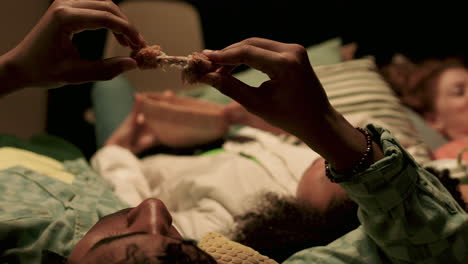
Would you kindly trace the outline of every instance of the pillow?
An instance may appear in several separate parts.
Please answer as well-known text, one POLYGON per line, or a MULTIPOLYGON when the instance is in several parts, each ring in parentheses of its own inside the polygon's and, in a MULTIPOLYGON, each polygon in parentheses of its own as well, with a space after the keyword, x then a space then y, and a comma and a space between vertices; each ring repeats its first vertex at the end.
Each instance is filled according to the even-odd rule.
MULTIPOLYGON (((306 48, 310 63, 314 66, 334 64, 338 63, 342 61, 340 53, 341 42, 341 38, 335 38, 306 48)), ((269 80, 269 77, 265 74, 256 70, 250 69, 239 73, 234 76, 244 82, 250 85, 254 86, 258 86, 265 81, 269 80)))
POLYGON ((422 139, 416 130, 404 109, 402 104, 389 85, 384 80, 380 74, 372 56, 360 59, 352 60, 336 64, 316 66, 314 69, 324 88, 332 105, 352 123, 358 125, 356 120, 359 120, 362 125, 369 123, 374 123, 389 129, 408 152, 421 164, 425 164, 431 160, 431 154, 430 149, 422 139))

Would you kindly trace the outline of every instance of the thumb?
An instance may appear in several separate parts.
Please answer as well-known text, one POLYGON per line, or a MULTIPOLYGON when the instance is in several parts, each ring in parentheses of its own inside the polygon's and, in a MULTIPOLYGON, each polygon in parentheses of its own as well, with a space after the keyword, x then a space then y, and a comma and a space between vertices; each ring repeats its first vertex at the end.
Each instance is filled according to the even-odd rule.
POLYGON ((95 61, 85 61, 81 63, 77 64, 75 69, 76 75, 82 80, 77 80, 82 82, 91 81, 95 81, 110 80, 126 71, 134 69, 138 66, 135 60, 129 57, 114 57, 106 59, 95 61))

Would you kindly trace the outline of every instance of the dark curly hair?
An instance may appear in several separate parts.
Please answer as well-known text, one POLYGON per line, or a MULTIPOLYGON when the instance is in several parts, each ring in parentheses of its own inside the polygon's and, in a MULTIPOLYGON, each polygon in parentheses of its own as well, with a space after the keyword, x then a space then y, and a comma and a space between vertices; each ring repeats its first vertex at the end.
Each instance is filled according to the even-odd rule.
MULTIPOLYGON (((266 193, 259 200, 254 210, 235 218, 237 226, 231 233, 233 240, 253 248, 263 254, 279 262, 283 261, 298 251, 315 246, 325 246, 336 239, 357 228, 360 224, 357 215, 358 204, 348 198, 341 200, 334 200, 324 212, 298 202, 293 196, 280 196, 274 193, 266 193)), ((467 207, 458 188, 460 180, 451 178, 448 170, 439 171, 433 168, 425 168, 434 175, 446 188, 461 207, 467 212, 467 207)))
POLYGON ((358 207, 357 204, 349 199, 339 200, 334 200, 330 205, 328 209, 322 212, 315 208, 303 203, 298 202, 293 196, 281 196, 277 194, 269 192, 261 196, 254 210, 246 214, 235 218, 237 226, 232 232, 233 240, 250 247, 278 262, 282 262, 294 253, 307 248, 325 245, 340 237, 346 233, 358 227, 360 223, 356 215, 358 207))

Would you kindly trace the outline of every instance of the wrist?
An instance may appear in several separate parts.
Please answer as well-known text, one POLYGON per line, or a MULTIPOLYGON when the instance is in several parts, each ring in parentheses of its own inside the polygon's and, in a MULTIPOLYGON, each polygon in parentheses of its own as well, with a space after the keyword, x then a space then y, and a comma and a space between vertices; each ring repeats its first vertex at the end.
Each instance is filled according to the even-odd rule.
POLYGON ((12 51, 1 56, 0 57, 0 84, 1 82, 0 91, 0 95, 3 95, 25 87, 29 85, 27 76, 24 74, 24 70, 17 61, 12 55, 12 51))
MULTIPOLYGON (((360 160, 362 156, 366 151, 368 142, 365 135, 358 130, 343 117, 342 115, 332 108, 332 110, 326 114, 322 116, 320 122, 316 122, 316 126, 311 128, 310 132, 304 141, 308 145, 325 159, 327 160, 331 167, 338 171, 349 171, 353 169, 360 160)), ((383 154, 379 146, 372 142, 373 151, 367 162, 371 164, 383 157, 383 154)))

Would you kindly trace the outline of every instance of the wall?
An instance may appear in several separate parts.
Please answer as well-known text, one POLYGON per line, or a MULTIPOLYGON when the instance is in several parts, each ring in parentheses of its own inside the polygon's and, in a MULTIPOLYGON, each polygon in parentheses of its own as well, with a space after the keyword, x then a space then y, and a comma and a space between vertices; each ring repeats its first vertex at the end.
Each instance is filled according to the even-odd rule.
MULTIPOLYGON (((0 133, 14 134, 20 137, 27 137, 45 130, 47 109, 47 91, 36 88, 29 88, 24 90, 14 93, 0 99, 0 133)), ((12 1, 0 1, 0 32, 1 36, 0 43, 0 54, 4 54, 22 40, 23 38, 35 24, 48 7, 49 0, 16 0, 12 1)))

